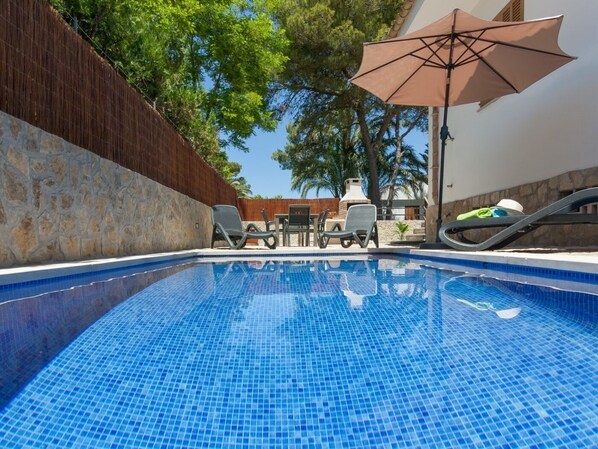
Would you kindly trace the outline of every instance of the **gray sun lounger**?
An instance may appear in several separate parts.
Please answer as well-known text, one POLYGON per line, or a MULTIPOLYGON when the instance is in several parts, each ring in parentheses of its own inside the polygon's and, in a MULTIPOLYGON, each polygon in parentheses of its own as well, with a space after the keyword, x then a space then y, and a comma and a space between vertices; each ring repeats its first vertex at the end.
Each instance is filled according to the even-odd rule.
POLYGON ((372 239, 377 247, 379 247, 378 236, 378 230, 376 222, 376 206, 369 204, 359 204, 349 207, 345 223, 344 230, 340 230, 337 222, 331 231, 323 231, 319 237, 318 242, 320 248, 326 248, 331 238, 338 238, 345 249, 351 246, 353 242, 357 242, 362 248, 366 248, 372 239))
POLYGON ((598 202, 598 186, 575 192, 545 207, 530 215, 525 215, 463 220, 450 222, 441 227, 439 234, 441 241, 453 248, 458 250, 475 251, 493 249, 499 249, 509 244, 524 235, 542 226, 551 225, 584 224, 598 224, 598 214, 592 213, 581 213, 575 212, 582 206, 598 202), (474 242, 463 235, 464 231, 486 228, 504 228, 486 240, 479 242, 474 242))
POLYGON ((213 227, 211 245, 212 249, 214 246, 214 242, 218 240, 226 241, 230 248, 235 249, 240 249, 244 247, 248 239, 259 239, 263 240, 266 246, 271 249, 275 249, 278 243, 278 241, 274 231, 262 231, 253 223, 248 224, 244 231, 241 219, 237 208, 229 205, 216 205, 212 207, 212 217, 213 227))

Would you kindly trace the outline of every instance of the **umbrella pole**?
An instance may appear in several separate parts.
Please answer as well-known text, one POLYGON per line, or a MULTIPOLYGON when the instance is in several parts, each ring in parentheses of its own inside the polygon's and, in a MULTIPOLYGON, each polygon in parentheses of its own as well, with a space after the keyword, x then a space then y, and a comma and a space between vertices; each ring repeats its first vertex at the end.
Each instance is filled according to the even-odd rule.
POLYGON ((439 233, 440 228, 442 224, 443 189, 444 185, 444 166, 446 143, 447 139, 450 135, 448 129, 447 123, 448 111, 448 105, 445 105, 443 113, 443 124, 440 131, 441 143, 440 160, 439 167, 438 204, 436 225, 436 243, 440 242, 439 233))
POLYGON ((452 30, 450 38, 450 47, 448 63, 446 65, 447 74, 446 78, 444 107, 443 116, 443 122, 440 133, 441 143, 441 148, 439 166, 438 202, 435 241, 426 245, 427 249, 440 249, 448 247, 440 241, 439 232, 442 225, 443 185, 444 187, 444 162, 446 142, 450 135, 448 129, 447 123, 451 78, 453 67, 454 69, 453 56, 454 46, 456 37, 455 28, 456 14, 458 10, 456 8, 453 12, 453 19, 452 30))
MULTIPOLYGON (((443 114, 443 122, 440 133, 441 145, 439 166, 438 191, 438 202, 436 226, 435 240, 432 242, 425 242, 420 245, 420 248, 425 249, 445 249, 449 247, 440 241, 439 232, 442 222, 443 189, 444 177, 444 161, 446 145, 446 142, 450 135, 447 124, 448 114, 448 105, 445 103, 443 114)), ((447 83, 447 92, 449 88, 447 83)), ((448 100, 448 92, 446 97, 448 100)))
MULTIPOLYGON (((446 144, 447 140, 450 136, 447 123, 448 117, 451 72, 453 67, 451 61, 447 67, 447 79, 445 95, 445 101, 443 115, 443 123, 440 131, 441 145, 439 165, 438 192, 438 202, 436 226, 435 238, 434 242, 425 242, 419 246, 424 249, 444 249, 449 247, 440 241, 439 232, 442 225, 443 188, 444 184, 444 163, 446 144)), ((452 62, 452 49, 450 57, 452 62)))

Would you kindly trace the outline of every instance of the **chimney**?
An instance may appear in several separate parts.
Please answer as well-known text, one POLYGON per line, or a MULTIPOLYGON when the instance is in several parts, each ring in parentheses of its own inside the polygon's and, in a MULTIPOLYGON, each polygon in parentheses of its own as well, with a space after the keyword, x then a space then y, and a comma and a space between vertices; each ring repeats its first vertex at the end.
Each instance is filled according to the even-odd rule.
POLYGON ((370 204, 371 202, 364 194, 362 190, 362 181, 358 178, 350 178, 345 181, 345 195, 339 200, 339 212, 338 216, 342 219, 346 218, 348 208, 355 204, 370 204))

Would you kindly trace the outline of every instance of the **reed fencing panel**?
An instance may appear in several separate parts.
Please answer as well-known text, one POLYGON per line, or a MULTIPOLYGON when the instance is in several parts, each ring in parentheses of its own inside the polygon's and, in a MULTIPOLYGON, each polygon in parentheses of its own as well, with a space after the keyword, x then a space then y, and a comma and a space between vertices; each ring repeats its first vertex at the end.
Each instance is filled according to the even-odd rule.
POLYGON ((311 213, 318 213, 326 209, 330 210, 330 217, 338 213, 339 198, 313 199, 245 199, 243 198, 238 200, 238 206, 241 216, 244 221, 249 221, 258 222, 262 221, 261 210, 265 209, 270 220, 274 219, 275 214, 284 214, 288 213, 289 204, 311 204, 311 213))
POLYGON ((236 204, 236 191, 194 151, 190 144, 155 110, 124 79, 63 21, 59 14, 45 0, 0 0, 0 109, 9 114, 175 190, 208 205, 220 203, 236 204))

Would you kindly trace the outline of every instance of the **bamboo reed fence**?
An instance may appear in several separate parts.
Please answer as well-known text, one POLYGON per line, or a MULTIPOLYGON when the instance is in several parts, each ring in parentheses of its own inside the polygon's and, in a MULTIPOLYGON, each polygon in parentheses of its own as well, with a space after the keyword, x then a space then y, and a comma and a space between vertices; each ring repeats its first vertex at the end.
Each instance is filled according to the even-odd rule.
POLYGON ((275 214, 284 214, 288 213, 289 204, 310 204, 312 213, 318 213, 326 209, 330 210, 330 217, 338 213, 339 198, 327 198, 325 199, 238 199, 238 206, 240 214, 243 220, 248 221, 258 222, 262 221, 261 210, 265 209, 270 220, 274 219, 275 214))
POLYGON ((190 144, 156 111, 123 78, 65 23, 56 11, 44 0, 0 0, 0 109, 7 113, 173 189, 205 204, 236 204, 236 191, 194 151, 190 144))

